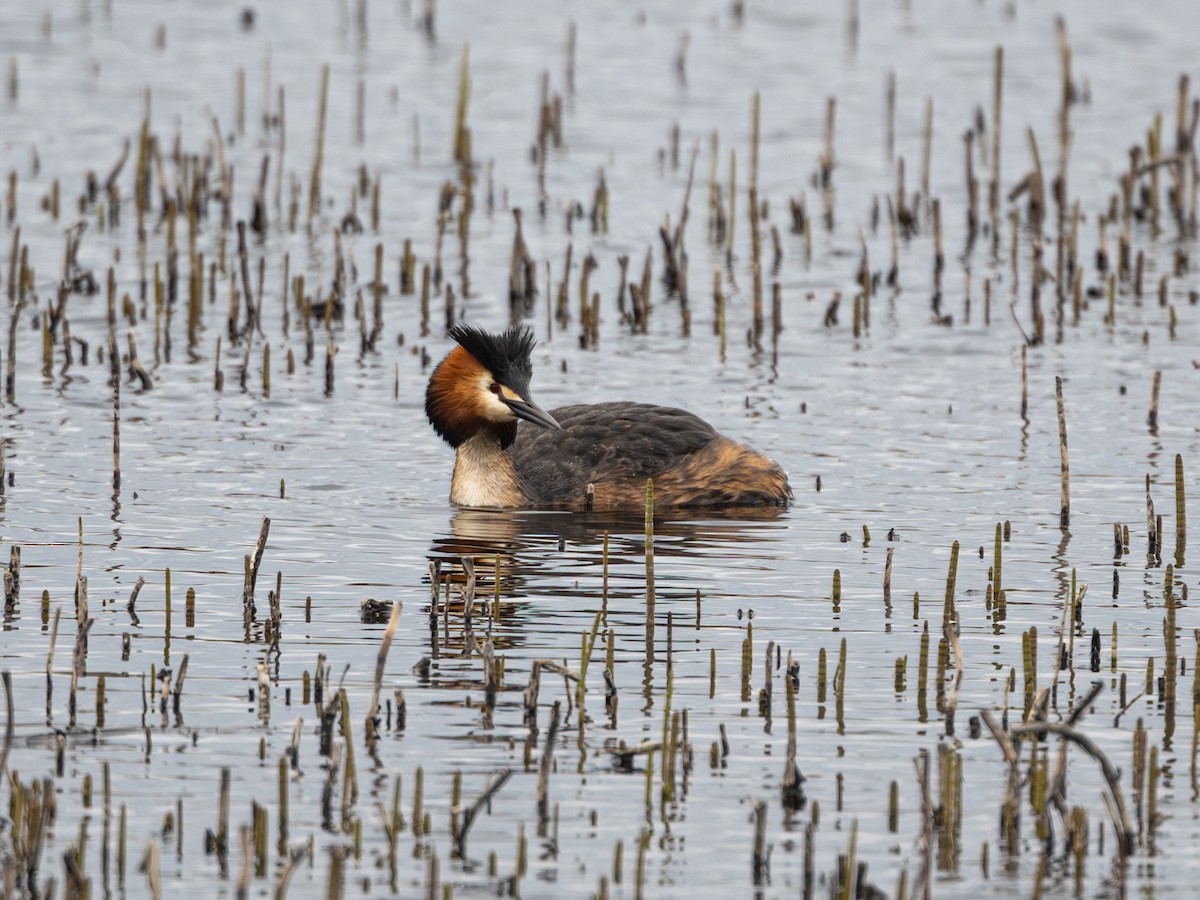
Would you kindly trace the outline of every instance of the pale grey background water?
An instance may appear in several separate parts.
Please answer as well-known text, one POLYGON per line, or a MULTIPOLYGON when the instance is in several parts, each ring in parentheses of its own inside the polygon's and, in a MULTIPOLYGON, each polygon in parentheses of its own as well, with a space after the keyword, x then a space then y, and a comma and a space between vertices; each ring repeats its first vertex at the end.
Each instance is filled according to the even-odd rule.
MULTIPOLYGON (((749 799, 769 800, 770 897, 800 891, 808 810, 786 823, 777 798, 787 734, 778 672, 771 732, 737 690, 746 609, 754 609, 754 695, 768 640, 800 660, 799 762, 821 811, 813 867, 828 878, 858 822, 858 859, 890 894, 902 869, 917 878, 920 799, 910 760, 949 741, 930 694, 928 721, 919 721, 915 697, 919 628, 928 619, 936 642, 951 542, 962 542, 958 587, 965 661, 957 737, 980 708, 999 708, 1009 668, 1021 666, 1020 631, 1039 627, 1041 683, 1047 681, 1069 573, 1090 584, 1083 625, 1104 635, 1105 684, 1112 623, 1120 627, 1119 670, 1140 685, 1149 655, 1162 672, 1163 568, 1146 564, 1145 475, 1173 545, 1173 458, 1182 453, 1193 498, 1200 456, 1195 275, 1168 281, 1179 323, 1172 341, 1156 290, 1176 248, 1196 257, 1194 239, 1134 230, 1148 266, 1142 303, 1123 290, 1111 329, 1100 299, 1056 342, 1029 349, 1030 421, 1019 418, 1021 333, 1012 320, 1008 225, 996 260, 982 238, 964 264, 963 136, 980 106, 991 121, 992 49, 1005 46, 1003 192, 1031 168, 1025 127, 1035 130, 1047 174, 1056 172, 1059 69, 1054 17, 1066 18, 1076 83, 1090 100, 1072 107, 1068 194, 1081 200, 1085 285, 1095 285, 1096 220, 1157 112, 1173 139, 1176 79, 1192 74, 1199 10, 1181 1, 1138 12, 1117 4, 862 4, 856 42, 843 5, 750 4, 740 26, 726 4, 442 4, 431 43, 406 4, 371 3, 364 35, 353 4, 263 5, 250 31, 240 26, 241 4, 117 2, 0 9, 0 59, 17 65, 18 97, 0 101, 0 168, 18 173, 17 215, 39 296, 18 323, 16 402, 3 408, 9 472, 2 537, 23 549, 22 604, 0 635, 0 666, 13 672, 19 716, 10 767, 26 779, 52 773, 52 729, 65 727, 79 518, 94 617, 87 669, 107 673, 107 723, 93 740, 95 675, 86 679, 43 873, 62 877, 61 855, 89 813, 87 869, 100 896, 99 810, 81 810, 79 782, 111 764, 115 802, 129 804, 132 860, 183 797, 182 859, 163 841, 165 892, 178 897, 234 893, 203 848, 221 765, 233 766, 235 829, 256 799, 276 822, 274 764, 303 715, 302 779, 292 786, 292 840, 314 836, 318 853, 292 880, 296 897, 325 891, 331 835, 315 817, 322 783, 312 708, 299 708, 300 678, 322 652, 345 682, 359 733, 382 626, 360 624, 358 602, 367 596, 406 604, 384 683, 406 690, 409 729, 384 738, 377 769, 358 745, 365 855, 346 864, 347 890, 388 894, 375 804, 401 774, 409 813, 414 769, 424 765, 433 836, 402 835, 401 893, 418 892, 434 847, 444 880, 463 893, 499 888, 483 867, 451 861, 446 831, 451 773, 462 769, 468 799, 497 767, 518 771, 471 833, 472 859, 497 851, 501 877, 512 871, 519 822, 532 842, 524 896, 588 896, 625 841, 624 896, 631 896, 637 839, 648 824, 647 895, 739 896, 751 893, 749 799), (598 351, 578 349, 578 322, 547 334, 544 285, 536 309, 535 395, 544 406, 617 397, 684 405, 778 459, 792 475, 797 507, 775 520, 662 525, 657 552, 659 643, 652 705, 642 698, 643 571, 638 521, 615 525, 611 614, 621 711, 616 731, 603 729, 601 662, 590 669, 587 745, 578 748, 572 721, 560 738, 551 792, 560 812, 557 855, 539 842, 519 697, 533 658, 574 659, 600 604, 600 529, 566 516, 513 516, 500 525, 519 562, 494 638, 507 661, 506 692, 490 726, 464 699, 484 693, 478 659, 437 659, 426 681, 411 670, 429 652, 427 564, 475 529, 446 505, 451 455, 424 422, 422 346, 434 360, 446 351, 439 300, 424 338, 414 297, 398 295, 397 264, 405 237, 423 262, 433 257, 438 190, 459 177, 449 150, 463 44, 470 43, 470 123, 478 175, 465 300, 455 225, 445 235, 444 268, 470 321, 504 326, 513 205, 524 209, 530 251, 556 282, 573 239, 572 314, 581 257, 592 252, 604 311, 598 351), (277 160, 279 133, 260 124, 286 88, 286 171, 307 191, 321 64, 332 67, 323 182, 326 204, 312 235, 288 231, 272 205, 272 229, 249 253, 266 261, 264 333, 253 345, 248 390, 237 387, 244 349, 224 347, 225 391, 212 390, 216 336, 225 330, 227 276, 191 361, 182 306, 174 313, 172 361, 153 366, 151 321, 137 327, 153 390, 122 389, 122 486, 115 499, 111 481, 111 389, 94 353, 107 334, 103 295, 69 299, 71 333, 92 343, 90 362, 42 379, 39 313, 56 294, 64 243, 89 168, 104 177, 140 126, 149 89, 152 131, 190 153, 209 153, 216 115, 236 174, 234 216, 245 219, 263 154, 277 160), (282 260, 326 292, 333 276, 333 239, 361 165, 381 180, 381 227, 344 240, 366 294, 375 242, 385 246, 385 330, 377 353, 360 356, 353 318, 337 333, 336 390, 325 397, 323 331, 313 366, 285 374, 286 347, 303 356, 302 328, 282 334, 282 260), (895 188, 883 134, 886 73, 897 73, 896 154, 906 159, 908 191, 918 189, 925 97, 935 99, 930 192, 941 199, 947 257, 942 306, 952 327, 931 321, 933 246, 928 230, 901 245, 899 293, 875 296, 869 333, 855 340, 849 322, 862 234, 874 269, 888 268, 888 229, 870 230, 871 203, 895 188), (674 613, 674 709, 688 708, 697 762, 685 798, 643 821, 644 776, 614 773, 600 744, 660 735, 667 613, 674 613), (689 229, 691 336, 657 280, 649 335, 632 335, 615 314, 619 254, 631 254, 634 279, 649 246, 662 272, 657 226, 680 215, 691 146, 700 144, 689 229), (750 253, 745 199, 753 92, 762 92, 760 194, 782 236, 783 333, 760 354, 748 348, 750 253), (726 361, 712 334, 711 272, 727 255, 704 239, 712 131, 720 132, 719 182, 728 191, 729 149, 737 150, 739 192, 726 361), (278 656, 242 639, 241 570, 264 515, 273 519, 258 595, 283 572, 284 626, 278 656), (531 163, 541 72, 562 93, 568 22, 578 24, 575 94, 564 96, 564 144, 546 164, 547 216, 539 219, 536 167, 531 163), (834 229, 814 223, 811 263, 787 223, 787 198, 802 195, 819 217, 815 173, 828 95, 837 97, 834 229), (182 727, 154 725, 152 761, 145 762, 139 677, 190 655, 182 727), (846 639, 850 659, 844 730, 816 696, 816 657, 846 639), (1065 378, 1072 468, 1070 540, 1059 527, 1054 376, 1065 378), (994 524, 1007 520, 1008 621, 995 625, 983 609, 994 524), (611 192, 608 234, 563 229, 569 204, 589 205, 600 166, 611 192), (49 640, 37 599, 43 589, 65 613, 55 657, 54 723, 44 721, 44 665, 49 640), (265 658, 276 684, 269 728, 246 697, 265 658), (733 744, 727 767, 710 771, 706 750, 724 722, 733 744), (1112 522, 1129 524, 1132 552, 1113 573, 1112 522), (234 135, 236 70, 246 70, 246 133, 234 135), (894 547, 892 618, 885 617, 880 589, 887 547, 894 547), (1159 428, 1145 424, 1154 370, 1164 373, 1159 428), (886 784, 900 783, 901 828, 886 831, 886 784), (137 575, 147 578, 135 629, 123 608, 137 575), (682 132, 680 168, 661 164, 675 122, 682 132), (59 221, 40 208, 55 177, 63 187, 59 221), (365 84, 364 142, 355 141, 355 90, 365 84), (893 660, 908 655, 908 690, 893 692, 893 660), (673 64, 682 30, 690 34, 684 85, 673 64), (261 392, 262 343, 271 343, 272 393, 261 392), (844 293, 838 327, 821 325, 833 291, 844 293), (183 626, 183 592, 197 590, 196 626, 183 626), (718 693, 708 699, 709 648, 718 650, 718 693), (164 569, 172 569, 173 610, 167 645, 164 569), (983 324, 983 279, 993 280, 991 325, 983 324), (844 583, 839 611, 829 605, 834 568, 844 583), (497 208, 484 204, 489 164, 497 208)), ((1193 735, 1185 699, 1171 740, 1155 695, 1141 700, 1114 726, 1116 693, 1105 691, 1085 728, 1128 774, 1135 721, 1143 719, 1166 767, 1158 795, 1166 817, 1127 870, 1116 872, 1095 766, 1073 751, 1069 799, 1087 808, 1093 825, 1081 895, 1152 889, 1186 895, 1194 878, 1195 792, 1186 781, 1193 735)), ((996 830, 1005 773, 994 742, 965 739, 961 854, 931 875, 935 895, 1031 894, 1038 856, 1027 808, 1021 857, 1003 858, 996 830)), ((92 212, 78 261, 138 297, 132 158, 121 175, 122 227, 101 235, 92 212)), ((1028 331, 1029 234, 1022 235, 1017 317, 1028 331)), ((1180 608, 1181 657, 1193 659, 1194 614, 1180 608)), ((1045 890, 1076 892, 1066 863, 1049 871, 1045 890)), ((1083 652, 1059 709, 1091 681, 1083 652)), ((163 260, 166 229, 150 221, 149 259, 163 260)), ((216 203, 198 247, 215 256, 216 203)), ((543 683, 541 727, 562 687, 543 683)), ((7 279, 11 224, 0 239, 0 273, 7 279)), ((149 890, 131 862, 127 895, 149 890)), ((1175 576, 1196 591, 1193 565, 1175 576)))

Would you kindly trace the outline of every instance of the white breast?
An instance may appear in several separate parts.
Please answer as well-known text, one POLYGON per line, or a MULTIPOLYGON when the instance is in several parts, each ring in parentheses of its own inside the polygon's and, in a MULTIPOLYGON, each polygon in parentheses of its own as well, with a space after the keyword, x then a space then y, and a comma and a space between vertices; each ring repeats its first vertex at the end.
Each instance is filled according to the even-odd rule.
POLYGON ((460 506, 479 508, 512 508, 522 506, 522 497, 518 488, 511 458, 501 447, 496 436, 485 429, 458 446, 452 479, 450 501, 460 506))

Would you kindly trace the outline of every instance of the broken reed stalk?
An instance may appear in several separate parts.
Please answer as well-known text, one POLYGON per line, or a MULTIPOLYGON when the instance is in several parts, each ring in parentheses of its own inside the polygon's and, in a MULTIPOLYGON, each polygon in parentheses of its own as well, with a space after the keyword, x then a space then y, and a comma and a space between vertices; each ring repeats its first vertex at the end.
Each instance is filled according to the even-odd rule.
POLYGON ((526 722, 532 730, 536 731, 536 713, 540 683, 540 675, 543 670, 562 675, 566 681, 579 681, 579 673, 573 671, 560 664, 548 659, 535 659, 531 667, 529 681, 524 694, 524 703, 526 722))
POLYGON ((894 547, 888 547, 886 552, 885 565, 883 580, 883 597, 885 606, 890 616, 891 600, 891 588, 893 557, 894 547))
POLYGON ((11 674, 7 669, 0 673, 4 686, 6 706, 6 720, 3 744, 0 750, 0 778, 7 782, 8 778, 8 771, 7 764, 14 735, 15 728, 14 719, 14 707, 11 674))
POLYGON ((945 590, 943 613, 943 628, 947 627, 956 616, 955 599, 957 572, 960 549, 959 541, 955 540, 952 544, 945 590))
POLYGON ((752 857, 752 878, 754 885, 759 886, 763 885, 767 879, 769 862, 766 844, 766 823, 767 803, 763 801, 755 801, 752 808, 752 818, 754 825, 754 839, 752 857))
POLYGON ((86 674, 87 640, 89 632, 96 620, 86 615, 86 600, 80 605, 83 615, 80 619, 77 631, 73 655, 70 688, 68 702, 69 724, 73 727, 76 723, 78 680, 86 674))
POLYGON ((308 224, 310 229, 314 217, 320 209, 321 199, 321 171, 323 163, 325 127, 328 103, 330 72, 330 66, 326 64, 322 66, 319 94, 314 157, 311 176, 308 203, 308 224))
POLYGON ((720 360, 724 362, 726 354, 726 333, 725 298, 722 288, 722 275, 720 267, 714 266, 713 271, 713 291, 715 312, 714 319, 714 331, 719 337, 720 360))
POLYGON ((470 164, 471 149, 470 144, 470 132, 466 124, 470 90, 469 59, 469 44, 464 44, 460 65, 459 83, 456 101, 453 158, 456 163, 465 166, 470 164))
POLYGON ((146 873, 151 899, 158 900, 161 896, 161 877, 160 854, 157 840, 152 838, 149 842, 141 867, 142 871, 146 873))
POLYGON ((1070 741, 1078 746, 1096 761, 1107 784, 1112 804, 1109 810, 1120 839, 1119 850, 1122 859, 1133 851, 1137 832, 1131 820, 1120 784, 1120 773, 1105 753, 1088 737, 1074 727, 1074 719, 1070 722, 1042 721, 1013 724, 1007 730, 1003 729, 989 710, 981 710, 981 716, 1012 766, 1019 758, 1012 739, 1028 734, 1043 740, 1047 734, 1054 734, 1070 741))
POLYGON ((1184 564, 1184 558, 1186 547, 1186 531, 1187 527, 1186 508, 1186 491, 1184 475, 1184 465, 1182 455, 1176 453, 1175 462, 1175 495, 1176 517, 1176 568, 1182 568, 1184 564))
POLYGON ((53 658, 62 610, 61 606, 56 606, 52 625, 45 667, 46 697, 46 724, 49 725, 53 722, 52 711, 53 680, 52 676, 53 658))
POLYGON ((224 860, 228 847, 228 835, 229 809, 231 782, 231 771, 229 767, 222 767, 220 774, 218 821, 217 829, 214 836, 214 846, 224 868, 224 860))
POLYGON ((1063 391, 1062 376, 1056 376, 1056 394, 1061 472, 1060 491, 1060 526, 1065 527, 1069 526, 1070 512, 1069 485, 1069 464, 1065 406, 1063 391))
POLYGON ((379 698, 388 653, 397 628, 402 608, 401 601, 393 601, 390 617, 381 642, 377 657, 371 699, 368 706, 365 724, 365 729, 368 739, 374 735, 378 727, 378 720, 379 698))
POLYGON ((1158 416, 1162 377, 1162 370, 1156 370, 1153 375, 1152 390, 1148 419, 1148 425, 1152 432, 1156 431, 1158 427, 1158 416))
POLYGON ((644 530, 645 550, 646 592, 647 615, 652 618, 655 603, 654 560, 654 491, 652 478, 646 481, 644 530))
POLYGON ((791 663, 785 677, 788 729, 784 776, 782 782, 782 800, 785 812, 792 815, 803 807, 805 799, 801 785, 804 780, 796 761, 797 747, 796 709, 795 697, 797 677, 793 675, 791 663))
POLYGON ((1001 523, 997 522, 995 527, 994 538, 992 576, 992 584, 993 600, 997 607, 1003 609, 1004 599, 1002 576, 1003 559, 1002 552, 1002 539, 1003 531, 1001 523))
POLYGON ((120 458, 121 454, 120 439, 120 379, 114 379, 113 402, 113 476, 112 480, 114 491, 119 490, 121 483, 121 473, 120 458))
POLYGON ((753 312, 753 337, 755 350, 761 349, 761 337, 763 329, 763 295, 760 210, 758 200, 758 184, 760 129, 760 93, 756 91, 753 97, 751 131, 751 153, 749 183, 747 192, 751 235, 752 304, 753 312))
POLYGON ((542 758, 539 767, 537 786, 537 808, 539 820, 539 828, 544 828, 549 818, 549 780, 553 757, 554 747, 561 719, 561 701, 555 701, 552 707, 550 721, 544 742, 542 758))
POLYGON ((1147 516, 1147 528, 1149 540, 1149 546, 1148 551, 1151 557, 1157 557, 1161 555, 1161 535, 1156 523, 1161 520, 1161 516, 1156 516, 1154 503, 1151 494, 1151 484, 1149 472, 1145 477, 1146 512, 1147 516))
POLYGON ((357 802, 359 790, 358 785, 356 759, 351 730, 350 711, 347 690, 342 686, 338 691, 338 706, 340 713, 339 719, 344 746, 345 762, 343 769, 342 800, 342 820, 344 824, 350 823, 350 812, 353 806, 357 802))
POLYGON ((252 557, 249 557, 249 564, 246 571, 243 599, 245 605, 253 607, 256 580, 269 534, 270 524, 270 518, 264 516, 252 557))
POLYGON ((930 198, 930 177, 934 107, 933 97, 929 95, 926 99, 923 134, 922 169, 922 175, 921 180, 923 197, 930 198))
MULTIPOLYGON (((586 679, 591 657, 593 653, 604 611, 602 609, 596 613, 590 633, 584 633, 582 640, 579 676, 576 682, 576 706, 582 717, 586 693, 586 679)), ((605 566, 607 566, 607 558, 605 558, 605 566)))
POLYGON ((729 161, 729 202, 728 225, 726 236, 726 261, 728 266, 732 267, 732 257, 734 242, 734 234, 736 203, 736 151, 731 147, 729 161))
POLYGON ((1021 345, 1021 399, 1020 404, 1021 418, 1027 422, 1028 420, 1028 374, 1027 351, 1027 343, 1023 342, 1021 345))
POLYGON ((17 330, 20 323, 22 310, 24 306, 24 298, 22 293, 18 298, 15 308, 12 310, 9 324, 8 343, 8 351, 6 361, 5 392, 6 401, 11 406, 16 404, 15 390, 17 330))
POLYGON ((466 857, 466 842, 470 829, 481 811, 504 786, 512 775, 512 769, 503 769, 494 776, 490 778, 485 788, 465 812, 462 821, 454 835, 455 847, 455 854, 460 860, 466 857))
POLYGON ((577 26, 573 18, 568 24, 568 30, 566 51, 565 74, 566 87, 568 94, 574 95, 575 91, 576 42, 577 26))
POLYGON ((999 219, 1000 215, 1001 141, 1001 121, 1004 54, 1002 46, 997 46, 994 55, 993 116, 992 139, 992 156, 991 160, 992 178, 989 187, 989 213, 992 221, 993 253, 998 248, 1000 237, 999 219))
POLYGON ((180 664, 173 690, 172 698, 173 710, 177 718, 181 715, 181 699, 189 661, 189 654, 184 654, 180 664))
POLYGON ((953 652, 954 656, 954 676, 949 690, 946 694, 943 701, 943 713, 945 721, 945 729, 948 736, 954 736, 954 728, 955 714, 959 692, 964 674, 964 657, 958 634, 959 625, 956 614, 954 620, 946 623, 944 627, 944 636, 953 652))
POLYGON ((826 98, 826 110, 823 135, 823 148, 819 160, 819 166, 820 186, 824 189, 831 187, 833 170, 835 166, 834 151, 834 140, 837 102, 836 97, 831 96, 826 98))

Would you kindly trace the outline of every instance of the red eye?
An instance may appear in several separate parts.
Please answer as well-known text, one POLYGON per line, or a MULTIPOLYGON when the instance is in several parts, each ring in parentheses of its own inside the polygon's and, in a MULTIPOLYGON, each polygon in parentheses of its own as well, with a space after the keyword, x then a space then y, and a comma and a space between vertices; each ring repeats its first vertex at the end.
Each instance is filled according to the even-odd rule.
POLYGON ((494 382, 490 384, 489 390, 494 394, 499 395, 501 392, 501 387, 498 383, 494 382))

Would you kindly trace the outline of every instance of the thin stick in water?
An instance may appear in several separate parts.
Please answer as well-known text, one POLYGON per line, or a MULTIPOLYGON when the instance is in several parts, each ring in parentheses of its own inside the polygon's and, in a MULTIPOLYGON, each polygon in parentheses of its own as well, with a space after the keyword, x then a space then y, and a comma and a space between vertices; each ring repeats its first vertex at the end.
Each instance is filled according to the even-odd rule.
POLYGON ((1060 494, 1060 524, 1064 527, 1069 526, 1070 510, 1069 485, 1069 464, 1065 406, 1061 376, 1056 376, 1056 394, 1059 431, 1059 442, 1061 471, 1060 494))

